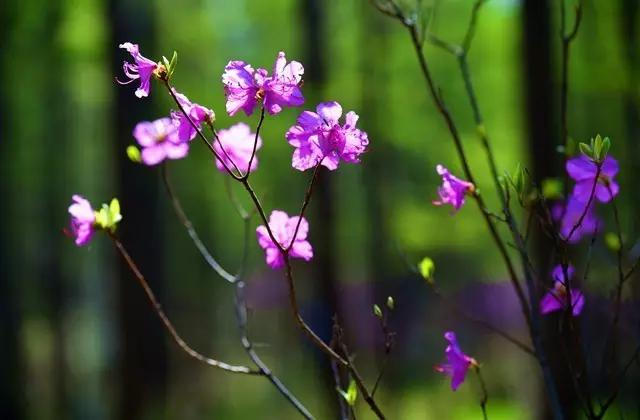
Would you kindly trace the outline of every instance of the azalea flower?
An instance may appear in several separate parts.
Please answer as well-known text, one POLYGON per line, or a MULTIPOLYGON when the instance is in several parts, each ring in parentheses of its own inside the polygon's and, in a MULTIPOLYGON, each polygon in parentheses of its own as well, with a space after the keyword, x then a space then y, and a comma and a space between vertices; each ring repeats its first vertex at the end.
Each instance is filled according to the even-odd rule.
POLYGON ((138 79, 140 80, 140 87, 135 91, 135 95, 139 98, 148 97, 150 90, 150 80, 158 65, 158 64, 140 54, 138 44, 134 44, 129 42, 124 43, 119 45, 119 48, 126 49, 132 56, 134 60, 134 63, 124 62, 123 65, 124 73, 130 80, 126 82, 117 81, 121 84, 128 84, 138 79))
POLYGON ((296 148, 292 158, 292 167, 302 171, 314 167, 320 162, 330 170, 335 170, 341 160, 350 163, 358 163, 360 155, 365 152, 369 142, 367 133, 356 128, 356 124, 359 117, 355 112, 351 111, 345 115, 345 124, 341 125, 339 121, 342 114, 342 108, 338 102, 323 102, 316 107, 317 112, 305 111, 301 113, 297 120, 297 125, 292 126, 286 134, 287 141, 296 148))
POLYGON ((445 332, 444 337, 447 341, 448 345, 445 350, 446 363, 434 366, 436 371, 451 377, 451 389, 455 392, 464 381, 468 370, 471 366, 477 366, 477 362, 472 358, 463 353, 458 344, 455 333, 451 331, 445 332))
MULTIPOLYGON (((591 196, 597 171, 597 164, 586 156, 580 156, 566 161, 566 169, 568 173, 576 182, 573 191, 572 196, 579 201, 588 202, 591 196)), ((595 198, 601 202, 605 203, 609 201, 619 193, 619 184, 613 179, 620 169, 618 163, 614 158, 607 156, 603 161, 595 189, 595 198)))
POLYGON ((451 204, 454 208, 454 212, 458 211, 464 204, 466 194, 475 192, 475 187, 472 183, 460 179, 451 174, 447 168, 439 164, 436 168, 438 174, 441 175, 443 184, 438 189, 438 194, 441 200, 434 200, 433 204, 438 206, 446 204, 451 204))
POLYGON ((200 105, 196 103, 192 103, 185 95, 178 92, 173 87, 172 90, 185 112, 184 114, 181 110, 172 112, 172 118, 175 120, 178 127, 177 138, 179 142, 191 141, 196 136, 197 131, 189 121, 185 114, 186 113, 198 129, 204 121, 211 121, 215 119, 215 114, 212 110, 200 105))
MULTIPOLYGON (((291 243, 299 220, 299 216, 289 217, 287 213, 275 209, 271 214, 269 220, 269 226, 273 234, 281 247, 286 249, 291 243)), ((259 245, 265 250, 265 255, 266 263, 273 269, 277 269, 284 266, 284 258, 281 252, 271 238, 265 226, 261 225, 256 230, 259 245)), ((300 258, 310 262, 313 256, 313 252, 311 244, 306 239, 308 234, 309 226, 307 221, 303 216, 296 237, 289 251, 289 256, 293 258, 300 258)))
POLYGON ((141 156, 142 162, 149 166, 158 164, 166 159, 177 159, 185 157, 188 153, 189 147, 189 143, 179 141, 178 136, 178 127, 173 119, 167 118, 161 118, 152 122, 141 122, 136 125, 133 132, 133 136, 142 148, 141 156))
POLYGON ((555 221, 559 222, 560 235, 566 240, 571 243, 576 243, 580 241, 582 237, 594 234, 598 228, 600 222, 595 213, 594 208, 594 203, 592 202, 583 219, 580 225, 575 227, 585 210, 587 202, 582 202, 571 196, 566 205, 562 204, 556 204, 552 209, 552 216, 555 221), (571 234, 570 239, 568 236, 571 234))
MULTIPOLYGON (((565 309, 567 305, 567 291, 565 275, 562 265, 557 265, 552 272, 552 276, 555 281, 553 289, 544 295, 540 302, 540 312, 544 315, 556 311, 565 309)), ((583 293, 577 289, 571 289, 571 306, 573 316, 579 316, 582 310, 585 302, 583 293)), ((568 279, 572 277, 575 271, 574 266, 568 265, 567 270, 568 279)))
POLYGON ((252 114, 258 102, 262 101, 267 112, 272 115, 279 113, 284 106, 300 106, 305 102, 299 87, 304 71, 303 65, 296 61, 292 61, 287 64, 284 51, 279 53, 274 66, 272 77, 268 75, 268 71, 262 68, 254 70, 252 66, 242 61, 230 61, 225 68, 222 78, 227 99, 226 108, 228 114, 232 116, 241 109, 248 115, 252 114))
MULTIPOLYGON (((233 162, 244 173, 246 173, 253 150, 255 138, 255 133, 251 133, 250 127, 244 123, 238 123, 227 129, 220 130, 218 133, 218 140, 213 145, 216 152, 224 164, 218 159, 216 159, 216 166, 221 171, 226 172, 225 165, 229 168, 233 168, 233 162)), ((257 156, 254 157, 248 172, 252 172, 257 168, 258 164, 257 156)), ((258 136, 256 144, 256 150, 260 149, 262 142, 261 138, 258 136)))
POLYGON ((75 244, 78 246, 83 246, 89 243, 95 231, 94 225, 95 223, 95 213, 88 200, 79 195, 73 195, 72 198, 73 202, 69 207, 68 211, 71 216, 70 225, 72 234, 75 239, 75 244))

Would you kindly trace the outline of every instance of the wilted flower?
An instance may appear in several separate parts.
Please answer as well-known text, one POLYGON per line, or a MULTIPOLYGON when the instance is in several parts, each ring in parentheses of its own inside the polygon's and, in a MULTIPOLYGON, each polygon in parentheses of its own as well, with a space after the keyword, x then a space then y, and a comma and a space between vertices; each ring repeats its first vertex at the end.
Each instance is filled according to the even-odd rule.
POLYGON ((472 183, 460 179, 451 174, 447 168, 439 164, 436 168, 438 174, 441 175, 443 184, 438 189, 438 195, 440 196, 440 200, 434 200, 433 204, 438 206, 446 204, 451 204, 454 208, 454 212, 460 209, 464 203, 466 194, 474 192, 475 188, 472 183))
POLYGON ((341 160, 350 163, 358 163, 360 154, 364 153, 369 142, 367 133, 356 128, 356 124, 359 117, 354 111, 348 112, 345 116, 345 125, 340 125, 339 120, 342 114, 342 107, 336 102, 325 102, 319 104, 316 109, 317 113, 306 111, 302 112, 297 120, 297 125, 291 127, 286 134, 287 141, 296 148, 292 160, 292 167, 302 171, 313 167, 322 161, 322 165, 331 170, 335 170, 341 160))
POLYGON ((562 204, 556 204, 552 209, 552 216, 555 221, 559 222, 559 228, 561 236, 570 243, 578 243, 582 237, 594 234, 598 228, 600 222, 595 214, 594 207, 594 203, 592 202, 583 219, 580 225, 576 226, 585 210, 587 202, 582 202, 571 196, 566 205, 562 204))
MULTIPOLYGON (((568 303, 567 286, 564 271, 562 265, 557 265, 552 272, 552 276, 555 281, 553 289, 544 295, 540 302, 540 310, 541 314, 546 314, 566 308, 568 303)), ((571 289, 571 306, 573 316, 579 316, 582 310, 585 302, 583 293, 577 289, 571 289)), ((570 264, 567 268, 567 273, 568 279, 572 277, 575 270, 570 264)))
MULTIPOLYGON (((568 173, 576 182, 573 191, 572 196, 579 201, 588 202, 593 188, 597 171, 597 164, 586 156, 581 156, 566 161, 566 169, 568 173)), ((603 161, 595 190, 595 198, 601 202, 605 203, 609 201, 619 193, 619 186, 613 179, 619 170, 618 162, 614 158, 607 156, 603 161)))
POLYGON ((140 87, 135 91, 135 95, 140 98, 148 96, 150 91, 150 80, 158 65, 158 64, 140 54, 138 45, 128 42, 124 43, 119 45, 119 48, 126 49, 132 56, 134 60, 134 63, 124 62, 123 65, 124 73, 130 80, 126 82, 117 81, 121 84, 127 84, 132 82, 135 80, 140 79, 140 87))
MULTIPOLYGON (((214 149, 224 164, 220 160, 216 159, 216 165, 219 170, 225 172, 225 166, 232 168, 234 163, 244 173, 246 173, 253 150, 255 138, 255 133, 251 133, 250 128, 246 123, 238 123, 227 129, 220 130, 218 133, 218 140, 214 144, 214 149)), ((257 168, 258 162, 257 156, 254 156, 251 165, 250 172, 252 172, 257 168)), ((261 138, 258 136, 256 144, 256 150, 260 149, 262 142, 261 138)))
MULTIPOLYGON (((289 217, 287 213, 275 209, 271 214, 269 220, 269 226, 275 238, 281 246, 286 249, 292 241, 299 220, 299 216, 289 217)), ((256 230, 259 244, 265 251, 266 263, 273 269, 281 268, 284 264, 284 258, 277 246, 272 240, 265 226, 261 225, 256 230)), ((289 256, 295 258, 300 258, 306 261, 312 260, 313 252, 311 244, 306 240, 308 233, 309 225, 306 219, 302 218, 295 240, 289 251, 289 256)))
POLYGON ((458 344, 455 333, 450 331, 444 333, 445 338, 449 343, 445 350, 445 355, 447 362, 440 365, 435 366, 436 371, 451 377, 451 387, 454 392, 460 386, 465 379, 468 369, 472 366, 477 366, 477 362, 472 358, 462 352, 458 344))
POLYGON ((161 118, 152 122, 141 122, 136 125, 132 134, 143 149, 141 153, 142 162, 148 165, 155 165, 161 162, 167 158, 172 159, 177 159, 185 157, 187 155, 189 148, 188 142, 181 142, 178 138, 178 127, 175 121, 169 118, 161 118))
MULTIPOLYGON (((199 128, 202 123, 208 120, 210 121, 215 118, 215 113, 209 109, 196 103, 192 103, 185 95, 178 92, 172 87, 173 92, 178 100, 178 101, 195 126, 199 128)), ((189 141, 195 138, 197 131, 183 112, 179 110, 172 112, 172 118, 175 120, 178 127, 177 134, 177 138, 179 142, 189 141)))
POLYGON ((279 53, 274 66, 273 75, 269 77, 267 70, 260 68, 254 70, 252 66, 242 61, 230 61, 225 68, 222 78, 227 99, 226 110, 232 117, 240 108, 248 115, 252 114, 255 107, 259 101, 263 101, 266 111, 272 115, 280 112, 283 106, 300 106, 305 102, 299 87, 305 69, 299 62, 293 61, 287 64, 284 51, 279 53))
POLYGON ((88 200, 79 195, 73 195, 72 198, 73 202, 69 207, 68 211, 71 216, 70 227, 71 225, 71 232, 75 240, 75 244, 78 246, 86 245, 91 239, 95 230, 94 226, 95 220, 95 213, 88 200))

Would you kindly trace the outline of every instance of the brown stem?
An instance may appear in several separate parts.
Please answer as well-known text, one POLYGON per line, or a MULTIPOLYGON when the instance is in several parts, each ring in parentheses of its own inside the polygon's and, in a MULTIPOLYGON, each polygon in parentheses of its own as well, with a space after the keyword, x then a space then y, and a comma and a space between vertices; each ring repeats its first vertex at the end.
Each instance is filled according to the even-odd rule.
POLYGON ((233 173, 222 158, 218 154, 215 150, 212 144, 209 142, 200 129, 193 121, 184 108, 176 96, 168 79, 163 79, 164 84, 166 87, 169 93, 174 100, 181 112, 186 117, 190 124, 196 131, 198 135, 201 139, 207 146, 214 155, 216 159, 221 162, 227 172, 236 180, 240 180, 240 177, 233 173))
POLYGON ((308 186, 303 202, 296 227, 290 243, 287 247, 285 251, 289 252, 295 241, 297 236, 300 225, 306 209, 310 201, 313 189, 322 160, 317 163, 314 169, 313 174, 308 186))
POLYGON ((484 420, 488 420, 487 410, 486 408, 488 400, 488 394, 485 382, 483 377, 481 373, 480 367, 476 365, 474 369, 477 375, 479 382, 482 394, 480 404, 482 411, 484 420))
POLYGON ((163 324, 174 340, 183 351, 193 358, 203 363, 229 372, 242 374, 259 375, 264 375, 263 372, 244 366, 231 365, 205 356, 191 348, 181 337, 171 322, 163 311, 161 306, 147 282, 137 266, 115 234, 108 232, 109 236, 112 240, 116 248, 123 258, 143 289, 156 313, 161 320, 163 324))
POLYGON ((259 137, 259 133, 263 123, 265 114, 265 109, 262 105, 259 120, 256 130, 253 147, 251 156, 249 160, 248 165, 246 169, 246 173, 242 177, 244 180, 248 179, 250 173, 250 169, 256 153, 258 139, 259 137))

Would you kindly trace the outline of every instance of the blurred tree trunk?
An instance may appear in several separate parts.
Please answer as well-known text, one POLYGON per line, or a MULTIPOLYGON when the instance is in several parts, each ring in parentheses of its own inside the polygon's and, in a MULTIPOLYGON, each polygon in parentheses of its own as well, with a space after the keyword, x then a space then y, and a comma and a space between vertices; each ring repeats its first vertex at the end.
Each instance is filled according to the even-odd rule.
POLYGON ((21 324, 20 297, 16 273, 19 268, 19 260, 11 233, 14 232, 9 221, 14 220, 12 195, 17 177, 9 163, 11 159, 11 122, 14 115, 10 109, 9 90, 7 74, 12 70, 9 45, 10 34, 14 27, 16 9, 15 4, 5 4, 0 9, 0 75, 1 91, 5 93, 0 98, 0 195, 4 203, 0 207, 0 279, 0 358, 4 366, 0 370, 0 418, 20 420, 25 418, 24 401, 25 388, 23 362, 20 350, 19 332, 21 324))
MULTIPOLYGON (((362 21, 360 25, 359 44, 359 72, 361 79, 361 94, 359 126, 367 132, 371 145, 366 154, 366 162, 362 166, 362 173, 367 229, 363 242, 367 247, 365 257, 368 264, 365 273, 367 282, 362 286, 372 288, 370 295, 379 303, 385 303, 388 290, 395 290, 390 256, 398 253, 389 246, 391 236, 387 229, 385 203, 394 202, 390 196, 392 181, 387 182, 395 171, 394 166, 397 161, 393 156, 394 151, 384 129, 385 119, 388 118, 385 86, 389 85, 390 69, 388 57, 385 53, 390 47, 387 18, 374 10, 368 2, 362 2, 362 21)), ((377 324, 378 320, 371 316, 371 306, 366 306, 364 319, 371 320, 359 328, 368 326, 370 330, 371 344, 374 348, 377 361, 375 369, 379 369, 384 359, 384 339, 377 324)), ((393 369, 387 369, 383 382, 388 381, 393 374, 393 369)), ((403 304, 420 306, 420 302, 407 300, 403 304)))
MULTIPOLYGON (((628 171, 625 177, 630 183, 640 175, 640 145, 638 141, 640 137, 640 96, 639 92, 640 82, 640 46, 638 25, 640 13, 640 3, 636 0, 623 0, 620 14, 621 43, 624 50, 629 79, 629 84, 624 94, 624 101, 626 136, 625 145, 627 149, 625 154, 629 157, 626 161, 628 171)), ((640 214, 640 201, 636 194, 626 194, 626 207, 628 214, 635 215, 640 214)), ((627 238, 637 238, 639 229, 637 217, 631 217, 631 221, 626 230, 627 238)), ((640 286, 638 281, 630 281, 632 291, 633 301, 640 302, 640 286)), ((630 381, 627 389, 636 390, 640 389, 640 375, 634 375, 630 381)), ((635 398, 636 410, 636 415, 640 417, 640 399, 635 398)), ((640 322, 636 329, 636 334, 640 333, 640 322)))
MULTIPOLYGON (((122 241, 141 268, 152 288, 162 303, 163 299, 163 239, 158 201, 157 179, 151 169, 129 162, 124 154, 126 146, 134 142, 131 132, 138 121, 153 119, 151 98, 139 99, 133 94, 137 83, 127 86, 114 86, 115 98, 113 120, 115 139, 114 146, 118 191, 123 211, 123 221, 118 228, 122 241)), ((167 363, 164 331, 158 318, 150 307, 146 297, 126 265, 120 261, 120 280, 118 284, 120 352, 119 418, 126 419, 143 418, 147 416, 162 417, 166 398, 167 374, 167 363)), ((131 2, 124 0, 111 0, 109 6, 112 32, 111 45, 114 73, 122 77, 121 65, 123 60, 131 60, 129 54, 117 48, 119 44, 128 41, 139 44, 142 54, 148 57, 156 57, 154 40, 153 2, 131 2)), ((163 94, 161 86, 154 84, 154 94, 163 94)))
MULTIPOLYGON (((560 35, 552 28, 552 14, 551 3, 556 8, 558 3, 547 0, 524 0, 522 15, 523 23, 523 37, 526 123, 531 160, 530 165, 535 182, 539 185, 543 179, 561 175, 560 162, 556 148, 560 141, 558 94, 559 83, 555 83, 553 56, 553 44, 560 41, 560 35)), ((558 350, 557 318, 553 317, 542 317, 542 334, 543 342, 556 382, 561 404, 564 409, 565 418, 569 419, 574 417, 576 397, 567 365, 567 356, 558 350)), ((549 271, 552 248, 543 235, 536 235, 534 241, 536 266, 541 267, 541 272, 549 271)), ((549 407, 545 406, 544 418, 552 418, 549 407)))
MULTIPOLYGON (((63 183, 65 159, 52 159, 51 156, 67 156, 68 138, 64 116, 69 103, 60 80, 65 77, 61 65, 55 65, 44 72, 46 78, 45 87, 46 91, 42 93, 45 100, 44 104, 57 104, 53 107, 46 105, 47 123, 42 126, 43 137, 56 132, 55 141, 43 143, 42 147, 46 148, 39 166, 43 171, 40 181, 43 185, 42 189, 42 204, 44 212, 44 229, 38 232, 41 237, 36 239, 42 252, 39 269, 39 277, 46 286, 45 296, 48 301, 47 315, 52 325, 53 337, 52 371, 55 417, 61 419, 68 418, 71 414, 71 409, 67 382, 65 318, 69 285, 64 281, 61 270, 62 248, 65 237, 60 233, 59 204, 61 200, 61 190, 63 183)), ((59 2, 52 2, 39 11, 45 16, 44 39, 55 39, 59 28, 61 13, 59 2)), ((57 44, 45 46, 40 56, 46 63, 61 63, 61 53, 57 44)))
MULTIPOLYGON (((314 305, 315 310, 311 315, 312 325, 324 340, 328 342, 331 337, 333 315, 337 315, 341 319, 339 311, 339 284, 336 260, 336 231, 332 174, 324 168, 320 168, 313 195, 312 206, 314 213, 310 226, 313 232, 314 254, 314 283, 318 289, 316 294, 319 305, 314 305)), ((323 100, 323 92, 326 81, 326 46, 324 42, 326 30, 324 23, 327 18, 323 0, 302 0, 302 17, 304 33, 304 42, 303 46, 305 73, 304 78, 307 88, 305 100, 304 109, 314 110, 316 104, 323 100)), ((337 418, 339 410, 334 380, 330 366, 330 362, 323 353, 317 352, 322 368, 325 394, 324 399, 331 408, 330 414, 331 418, 337 418)), ((309 170, 306 175, 312 175, 309 170)))

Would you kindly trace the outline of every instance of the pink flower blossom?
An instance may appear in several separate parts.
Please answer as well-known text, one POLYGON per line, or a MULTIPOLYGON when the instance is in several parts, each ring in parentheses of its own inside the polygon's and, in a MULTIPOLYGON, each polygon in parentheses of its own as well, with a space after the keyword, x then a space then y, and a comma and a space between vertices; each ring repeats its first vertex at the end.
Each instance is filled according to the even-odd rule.
MULTIPOLYGON (((566 161, 566 169, 568 173, 576 182, 572 194, 575 199, 582 202, 588 202, 592 191, 597 171, 597 164, 584 155, 566 161)), ((614 179, 619 170, 618 162, 613 158, 607 155, 602 164, 595 190, 595 198, 601 202, 605 203, 609 201, 619 193, 619 186, 614 179)))
MULTIPOLYGON (((291 243, 299 220, 299 216, 289 217, 287 213, 275 209, 271 214, 269 220, 269 226, 280 246, 286 249, 291 243)), ((284 266, 284 258, 277 246, 272 240, 265 226, 261 225, 256 230, 259 245, 265 250, 266 263, 273 269, 277 269, 284 266)), ((300 258, 310 262, 313 256, 313 252, 311 244, 306 239, 308 234, 309 226, 307 220, 303 217, 300 222, 299 230, 289 252, 289 256, 293 258, 300 258)))
MULTIPOLYGON (((556 311, 566 309, 568 301, 567 289, 564 272, 562 265, 557 265, 552 272, 552 277, 555 279, 554 288, 544 295, 540 302, 540 312, 544 315, 556 311)), ((577 289, 571 289, 571 306, 573 316, 579 316, 584 306, 585 301, 583 293, 577 289)), ((575 271, 574 266, 568 265, 567 270, 568 279, 572 277, 575 271)))
MULTIPOLYGON (((199 128, 203 122, 214 119, 216 117, 214 111, 196 103, 192 103, 185 95, 178 92, 172 87, 173 92, 186 113, 194 124, 199 128)), ((197 132, 189 120, 181 110, 172 112, 172 117, 178 125, 177 138, 179 142, 191 141, 196 136, 197 132)))
POLYGON ((448 343, 449 343, 445 350, 446 363, 434 366, 436 371, 451 377, 451 389, 455 392, 464 381, 468 370, 472 365, 477 365, 476 361, 462 352, 458 344, 455 333, 451 331, 445 332, 444 336, 448 343))
POLYGON ((94 227, 95 219, 95 214, 88 200, 79 195, 73 195, 72 198, 73 202, 69 207, 68 211, 71 216, 70 225, 72 234, 75 239, 75 244, 78 246, 82 246, 88 244, 92 237, 95 231, 94 227))
MULTIPOLYGON (((243 173, 246 173, 253 150, 255 138, 255 133, 251 133, 250 128, 246 123, 238 123, 227 129, 220 130, 218 133, 218 140, 214 144, 214 149, 227 167, 231 169, 234 168, 233 162, 243 173)), ((254 156, 251 165, 250 172, 252 172, 257 168, 258 164, 257 156, 254 156)), ((216 158, 216 165, 219 170, 225 172, 225 166, 216 158)), ((258 136, 256 144, 256 150, 260 149, 262 142, 261 138, 258 136)))
POLYGON ((150 166, 155 165, 166 159, 177 159, 185 157, 187 155, 189 148, 188 142, 181 142, 178 138, 178 127, 173 119, 167 118, 161 118, 152 122, 140 122, 134 127, 133 135, 142 149, 141 156, 142 162, 150 166))
POLYGON ((320 162, 330 170, 335 170, 341 160, 350 163, 360 163, 359 156, 366 151, 369 142, 367 133, 356 128, 356 124, 359 117, 354 111, 348 112, 345 116, 345 125, 340 125, 339 120, 342 114, 342 108, 338 102, 323 102, 316 107, 316 113, 309 111, 302 112, 297 120, 297 125, 292 126, 286 134, 287 141, 295 148, 292 159, 292 166, 297 169, 303 171, 315 166, 320 162))
POLYGON ((254 70, 252 66, 242 61, 230 61, 225 68, 222 78, 227 99, 226 110, 232 116, 241 108, 247 115, 251 115, 258 102, 262 101, 267 112, 272 115, 279 113, 285 105, 290 107, 303 105, 304 99, 299 87, 304 71, 303 65, 296 61, 292 61, 287 64, 284 51, 279 53, 274 66, 273 75, 269 77, 267 70, 260 68, 254 70))
POLYGON ((566 210, 564 204, 556 204, 552 209, 552 216, 555 221, 559 222, 560 235, 570 243, 578 243, 584 236, 593 235, 601 222, 596 216, 594 208, 594 203, 592 202, 588 210, 585 212, 587 202, 582 202, 571 196, 566 205, 566 210), (586 213, 581 223, 574 229, 574 228, 582 216, 582 213, 586 213), (567 237, 571 234, 570 238, 567 237))
POLYGON ((123 64, 124 73, 130 80, 126 82, 117 81, 122 84, 127 84, 139 79, 140 81, 140 87, 135 91, 135 95, 139 98, 148 97, 150 90, 150 80, 158 64, 140 54, 138 44, 134 44, 129 42, 124 43, 119 45, 119 48, 126 49, 132 56, 134 60, 133 64, 125 61, 123 64))
POLYGON ((441 175, 443 184, 438 189, 438 194, 441 200, 434 200, 433 204, 438 206, 446 204, 451 204, 454 208, 454 212, 458 211, 465 203, 465 197, 468 193, 472 193, 476 190, 472 183, 460 179, 451 174, 448 169, 441 165, 437 165, 436 169, 438 174, 441 175))

